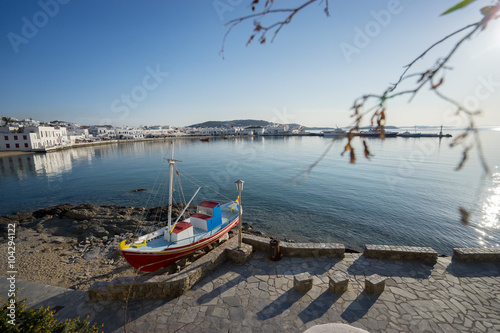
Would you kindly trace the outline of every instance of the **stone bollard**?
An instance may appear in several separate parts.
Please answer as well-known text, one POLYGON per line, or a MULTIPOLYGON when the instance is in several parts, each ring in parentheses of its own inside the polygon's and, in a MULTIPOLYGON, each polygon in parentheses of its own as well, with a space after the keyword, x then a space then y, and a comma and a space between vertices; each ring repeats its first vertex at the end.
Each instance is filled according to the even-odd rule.
POLYGON ((294 276, 294 289, 298 291, 304 292, 310 290, 312 287, 313 283, 313 279, 310 275, 309 273, 305 272, 306 273, 301 273, 294 276))
POLYGON ((348 278, 343 274, 339 273, 335 273, 334 275, 329 277, 329 290, 334 293, 336 294, 340 294, 348 290, 348 278))
POLYGON ((281 258, 280 243, 278 239, 273 239, 270 241, 271 255, 271 260, 275 261, 279 261, 281 258))
POLYGON ((227 249, 227 255, 229 259, 237 263, 244 263, 249 260, 253 252, 253 247, 250 245, 243 243, 242 244, 241 248, 237 247, 232 249, 230 248, 227 249))
POLYGON ((385 280, 387 279, 376 274, 371 275, 365 278, 365 291, 369 294, 377 294, 382 292, 385 288, 385 280))

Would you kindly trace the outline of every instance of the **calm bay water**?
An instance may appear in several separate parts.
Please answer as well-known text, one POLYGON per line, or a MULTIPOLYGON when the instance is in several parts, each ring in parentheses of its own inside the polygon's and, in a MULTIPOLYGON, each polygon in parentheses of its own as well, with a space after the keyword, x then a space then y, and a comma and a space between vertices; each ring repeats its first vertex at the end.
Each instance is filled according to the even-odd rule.
MULTIPOLYGON (((485 155, 491 169, 490 177, 483 177, 481 166, 475 153, 471 153, 468 162, 461 171, 453 171, 461 159, 462 149, 449 147, 450 138, 406 138, 368 139, 369 145, 374 157, 369 161, 363 158, 359 138, 355 138, 357 149, 357 164, 351 165, 346 157, 339 156, 346 141, 315 137, 261 137, 224 140, 214 139, 207 143, 196 140, 184 139, 175 141, 175 158, 182 161, 178 167, 182 174, 192 176, 216 190, 203 189, 194 202, 204 199, 224 200, 217 191, 234 200, 238 196, 233 182, 238 179, 245 180, 243 195, 244 221, 252 224, 254 228, 275 236, 300 241, 327 242, 341 242, 352 248, 361 249, 365 243, 419 246, 431 246, 440 253, 451 255, 453 247, 500 246, 500 131, 489 129, 481 131, 485 155), (460 222, 459 207, 464 207, 472 213, 469 226, 460 222), (330 152, 307 174, 307 168, 318 159, 331 144, 330 152)), ((84 203, 144 206, 149 196, 148 192, 129 192, 139 188, 152 189, 169 149, 168 143, 164 141, 148 142, 124 143, 74 149, 44 154, 31 154, 0 158, 0 214, 25 211, 68 202, 74 204, 84 203)), ((189 198, 197 188, 186 179, 182 179, 185 196, 189 198)), ((456 136, 459 131, 447 131, 456 136)))

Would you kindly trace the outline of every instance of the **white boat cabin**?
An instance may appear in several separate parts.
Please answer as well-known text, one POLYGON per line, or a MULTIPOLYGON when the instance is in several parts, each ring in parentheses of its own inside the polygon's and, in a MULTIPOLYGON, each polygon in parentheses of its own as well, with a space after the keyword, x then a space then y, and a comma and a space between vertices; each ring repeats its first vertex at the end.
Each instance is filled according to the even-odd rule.
POLYGON ((197 213, 190 217, 190 223, 196 228, 201 229, 205 231, 209 231, 222 224, 222 220, 221 213, 220 204, 216 202, 212 201, 202 201, 197 207, 197 213))
MULTIPOLYGON (((184 222, 178 222, 173 229, 171 235, 170 241, 173 242, 177 242, 194 236, 193 232, 193 228, 191 224, 188 222, 182 221, 184 222)), ((165 233, 165 240, 168 236, 168 231, 166 228, 165 233)))
POLYGON ((190 218, 185 221, 179 222, 175 225, 171 233, 169 231, 167 227, 164 231, 164 240, 172 242, 176 242, 194 237, 194 228, 200 229, 204 231, 210 231, 218 226, 222 224, 221 208, 219 203, 211 201, 202 201, 197 207, 197 213, 190 216, 190 218))

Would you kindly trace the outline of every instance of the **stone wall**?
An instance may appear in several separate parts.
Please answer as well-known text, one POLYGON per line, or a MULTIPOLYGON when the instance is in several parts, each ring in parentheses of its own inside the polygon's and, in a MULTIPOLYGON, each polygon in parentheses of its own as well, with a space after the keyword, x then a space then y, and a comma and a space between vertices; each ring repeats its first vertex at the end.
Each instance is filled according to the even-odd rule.
MULTIPOLYGON (((323 256, 335 258, 343 258, 345 251, 345 244, 325 243, 300 243, 280 242, 280 248, 282 256, 295 257, 316 257, 323 256)), ((270 253, 271 251, 270 243, 271 239, 248 234, 243 234, 243 242, 251 245, 254 249, 265 252, 270 253)))
POLYGON ((174 298, 180 296, 227 259, 226 249, 232 249, 237 248, 238 244, 237 237, 234 237, 224 244, 216 248, 176 274, 168 275, 137 276, 117 278, 110 282, 96 282, 88 291, 90 301, 121 300, 129 299, 129 300, 152 299, 174 298))
POLYGON ((453 248, 453 259, 462 262, 500 262, 500 248, 453 248))
POLYGON ((437 262, 438 253, 430 247, 416 247, 400 246, 378 245, 365 245, 364 255, 366 258, 377 259, 403 260, 412 261, 420 261, 433 263, 437 262))
MULTIPOLYGON (((88 294, 91 301, 153 299, 174 298, 183 294, 228 258, 227 250, 234 250, 238 248, 238 238, 234 237, 185 268, 181 272, 170 275, 153 275, 118 278, 110 282, 97 282, 89 289, 88 294)), ((417 247, 378 245, 366 245, 364 252, 365 258, 378 259, 420 261, 433 263, 437 262, 438 253, 430 247, 417 247)), ((298 243, 280 242, 280 248, 282 256, 299 257, 314 257, 323 256, 335 258, 344 258, 345 246, 341 244, 319 243, 298 243)), ((453 259, 464 262, 500 262, 500 248, 455 248, 453 259)), ((243 242, 252 246, 256 250, 271 253, 270 239, 249 234, 243 234, 243 242)))

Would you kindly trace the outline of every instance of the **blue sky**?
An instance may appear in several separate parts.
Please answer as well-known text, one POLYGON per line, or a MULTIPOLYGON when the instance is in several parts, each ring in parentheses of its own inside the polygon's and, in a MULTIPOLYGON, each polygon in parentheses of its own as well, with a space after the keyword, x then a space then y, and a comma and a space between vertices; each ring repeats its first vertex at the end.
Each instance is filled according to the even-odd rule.
MULTIPOLYGON (((144 125, 158 124, 182 126, 204 121, 250 118, 281 122, 295 122, 310 126, 345 126, 350 124, 349 110, 355 98, 367 93, 379 93, 398 78, 403 67, 430 45, 456 29, 480 19, 479 9, 492 1, 479 1, 468 8, 442 17, 438 15, 458 1, 365 0, 353 1, 330 1, 330 17, 325 16, 321 8, 315 5, 296 15, 291 24, 283 28, 273 43, 245 45, 252 31, 251 22, 236 27, 226 40, 224 58, 219 54, 226 29, 223 24, 231 19, 252 13, 248 1, 226 0, 159 1, 101 0, 51 0, 31 1, 5 0, 0 3, 0 114, 20 118, 32 118, 45 121, 59 119, 85 124, 144 125), (355 45, 356 31, 374 28, 379 27, 356 52, 346 57, 340 46, 355 45), (382 24, 377 22, 374 13, 389 12, 382 24), (224 10, 217 10, 215 4, 225 3, 224 10)), ((452 61, 453 70, 446 75, 443 91, 459 101, 478 106, 485 114, 478 119, 478 125, 500 125, 500 65, 500 23, 494 21, 485 31, 466 43, 452 61)), ((452 116, 453 108, 425 89, 411 103, 404 97, 389 103, 388 123, 394 125, 434 125, 465 126, 465 122, 452 116)), ((424 58, 421 69, 431 64, 448 50, 446 46, 424 58)), ((299 1, 276 1, 275 7, 290 7, 299 1)))

